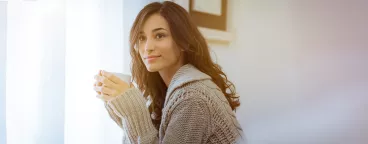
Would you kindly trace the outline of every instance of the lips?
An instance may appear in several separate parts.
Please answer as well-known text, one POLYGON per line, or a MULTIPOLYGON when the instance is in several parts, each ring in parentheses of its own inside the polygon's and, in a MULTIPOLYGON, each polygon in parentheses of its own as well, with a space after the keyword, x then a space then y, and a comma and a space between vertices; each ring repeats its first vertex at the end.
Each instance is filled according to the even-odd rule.
POLYGON ((158 55, 156 56, 147 56, 143 58, 145 59, 149 59, 161 57, 162 56, 158 55))
POLYGON ((149 63, 155 62, 154 61, 158 58, 162 56, 146 56, 144 59, 149 63))

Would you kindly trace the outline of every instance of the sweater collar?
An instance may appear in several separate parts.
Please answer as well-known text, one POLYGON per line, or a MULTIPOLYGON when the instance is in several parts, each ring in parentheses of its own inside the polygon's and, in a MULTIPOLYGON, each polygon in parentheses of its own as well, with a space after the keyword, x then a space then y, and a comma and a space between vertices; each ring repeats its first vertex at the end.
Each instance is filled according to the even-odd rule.
POLYGON ((174 75, 168 87, 167 94, 166 92, 165 106, 167 102, 167 101, 174 90, 186 84, 196 81, 211 79, 211 77, 197 69, 196 67, 190 64, 185 64, 187 65, 183 65, 174 75))

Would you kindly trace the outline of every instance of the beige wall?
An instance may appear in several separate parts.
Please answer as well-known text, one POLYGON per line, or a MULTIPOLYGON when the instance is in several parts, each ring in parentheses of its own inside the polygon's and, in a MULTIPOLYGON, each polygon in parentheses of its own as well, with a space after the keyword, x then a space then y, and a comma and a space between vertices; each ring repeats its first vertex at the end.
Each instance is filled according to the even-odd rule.
POLYGON ((368 138, 364 138, 368 133, 368 115, 363 111, 368 108, 368 53, 367 32, 368 18, 364 15, 368 12, 365 8, 368 3, 363 1, 326 1, 308 0, 302 1, 284 0, 280 1, 266 0, 229 0, 229 31, 234 32, 235 38, 229 45, 219 44, 209 44, 217 56, 217 60, 231 79, 236 85, 241 98, 242 105, 237 113, 249 142, 257 144, 268 143, 272 144, 279 143, 368 143, 368 138))

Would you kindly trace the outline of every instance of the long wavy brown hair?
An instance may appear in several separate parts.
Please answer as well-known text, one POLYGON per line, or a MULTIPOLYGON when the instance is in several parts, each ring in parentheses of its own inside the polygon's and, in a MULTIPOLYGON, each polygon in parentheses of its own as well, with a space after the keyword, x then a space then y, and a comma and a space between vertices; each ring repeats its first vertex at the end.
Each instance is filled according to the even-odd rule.
POLYGON ((132 76, 133 80, 146 98, 149 96, 152 101, 149 107, 149 111, 152 117, 152 121, 156 127, 158 129, 161 122, 162 110, 167 90, 167 87, 158 72, 149 72, 145 66, 136 47, 139 34, 146 19, 153 14, 158 13, 168 22, 173 39, 177 46, 184 51, 185 63, 191 64, 204 73, 210 76, 212 80, 222 91, 231 106, 232 110, 234 110, 240 105, 239 98, 236 94, 235 88, 232 82, 229 81, 226 75, 222 70, 220 66, 212 61, 207 43, 205 39, 202 35, 186 10, 173 2, 166 1, 164 2, 154 2, 147 5, 141 10, 135 20, 130 32, 130 52, 132 59, 131 64, 132 76))

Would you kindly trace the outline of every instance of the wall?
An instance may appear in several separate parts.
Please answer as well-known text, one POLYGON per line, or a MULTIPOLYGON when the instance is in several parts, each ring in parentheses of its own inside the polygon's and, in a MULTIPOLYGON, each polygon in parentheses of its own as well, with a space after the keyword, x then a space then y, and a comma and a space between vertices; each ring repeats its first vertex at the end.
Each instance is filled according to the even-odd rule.
POLYGON ((367 108, 368 103, 366 99, 368 82, 366 74, 368 70, 367 45, 367 17, 365 17, 367 2, 359 1, 300 1, 284 0, 280 1, 264 0, 229 0, 229 24, 228 29, 235 34, 235 38, 229 45, 219 44, 209 44, 216 56, 219 63, 237 87, 237 91, 241 96, 242 105, 236 113, 245 131, 248 142, 257 144, 262 143, 278 144, 293 143, 367 143, 368 139, 361 136, 368 133, 368 115, 363 112, 367 108))

